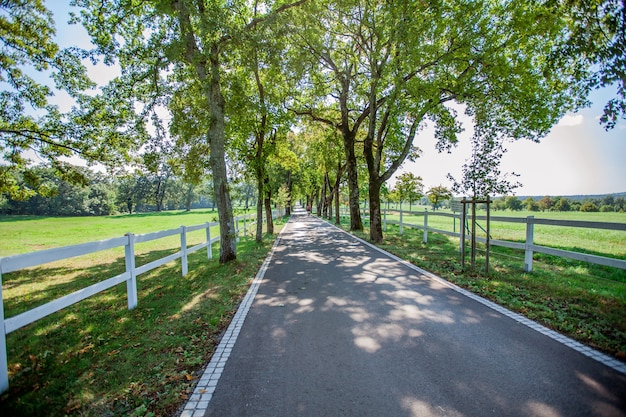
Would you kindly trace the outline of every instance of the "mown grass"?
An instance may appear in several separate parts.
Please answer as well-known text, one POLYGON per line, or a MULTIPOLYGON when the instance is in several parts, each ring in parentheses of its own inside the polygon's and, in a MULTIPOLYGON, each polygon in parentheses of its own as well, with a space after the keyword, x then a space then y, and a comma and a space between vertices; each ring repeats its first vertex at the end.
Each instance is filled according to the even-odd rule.
MULTIPOLYGON (((626 259, 626 233, 621 231, 545 225, 534 225, 534 244, 620 259, 626 259)), ((571 212, 544 212, 506 211, 504 212, 492 212, 491 217, 522 217, 533 216, 538 219, 572 220, 622 223, 626 223, 626 213, 593 213, 571 212)), ((490 235, 492 239, 524 242, 526 237, 526 224, 500 221, 492 219, 490 227, 490 235)), ((458 232, 460 228, 460 220, 449 217, 438 216, 437 213, 452 213, 448 211, 428 212, 428 224, 429 228, 458 232)), ((424 226, 423 210, 419 215, 403 215, 403 223, 424 226)), ((483 237, 487 234, 480 227, 486 229, 485 220, 478 220, 477 235, 483 237)), ((399 214, 390 212, 386 219, 392 221, 399 221, 399 214)), ((485 216, 485 211, 478 211, 476 216, 485 216)))
MULTIPOLYGON (((626 271, 540 254, 535 254, 533 273, 523 272, 524 252, 492 246, 490 253, 490 269, 487 275, 484 271, 484 245, 478 256, 476 269, 462 268, 458 239, 435 233, 429 233, 427 244, 423 243, 423 231, 405 227, 401 236, 397 226, 389 225, 383 241, 378 246, 422 268, 432 272, 456 284, 581 342, 605 352, 626 362, 626 271)), ((355 233, 366 241, 370 234, 366 229, 364 233, 355 233)), ((615 252, 610 254, 595 251, 603 256, 616 256, 615 252)), ((576 250, 565 243, 561 243, 564 249, 576 250)), ((341 225, 347 229, 349 224, 346 218, 341 225)), ((626 244, 622 235, 621 248, 626 244)), ((626 258, 622 252, 618 257, 626 258)))
MULTIPOLYGON (((172 415, 186 400, 204 366, 209 360, 222 332, 270 249, 274 239, 267 235, 262 244, 256 244, 252 238, 242 238, 238 244, 238 260, 222 266, 215 260, 207 260, 205 250, 189 255, 189 274, 182 278, 180 261, 172 262, 138 277, 138 305, 132 312, 127 309, 126 288, 121 284, 7 335, 10 382, 10 390, 0 398, 0 415, 45 416, 79 415, 84 416, 151 416, 172 415)), ((2 276, 5 301, 5 316, 8 317, 124 271, 123 253, 108 253, 96 259, 74 258, 50 267, 44 266, 2 276)), ((170 214, 156 214, 152 216, 127 216, 133 219, 97 219, 105 222, 129 222, 122 226, 128 231, 143 233, 211 220, 189 221, 193 216, 170 214), (172 223, 165 221, 171 215, 172 223)), ((67 228, 60 230, 54 220, 38 219, 37 229, 47 235, 46 226, 56 228, 58 234, 74 235, 63 238, 67 245, 95 239, 84 239, 85 235, 94 236, 88 221, 70 233, 67 228)), ((138 264, 150 262, 171 253, 180 242, 169 243, 162 240, 159 248, 153 247, 138 255, 138 264)), ((103 238, 119 235, 119 230, 104 229, 103 238)), ((13 222, 4 221, 1 225, 4 234, 5 226, 13 222)), ((277 232, 282 226, 282 221, 277 223, 277 232)), ((218 246, 214 245, 214 254, 218 254, 218 246)))
MULTIPOLYGON (((174 229, 183 225, 188 226, 217 221, 217 210, 200 209, 188 212, 184 211, 168 211, 156 213, 142 213, 127 215, 92 217, 54 217, 32 216, 0 216, 0 229, 2 236, 0 243, 0 257, 52 248, 89 242, 122 236, 127 233, 142 234, 156 231, 174 229)), ((218 234, 218 227, 214 226, 211 230, 214 236, 218 234)), ((234 214, 239 215, 244 214, 245 210, 240 209, 234 214)))

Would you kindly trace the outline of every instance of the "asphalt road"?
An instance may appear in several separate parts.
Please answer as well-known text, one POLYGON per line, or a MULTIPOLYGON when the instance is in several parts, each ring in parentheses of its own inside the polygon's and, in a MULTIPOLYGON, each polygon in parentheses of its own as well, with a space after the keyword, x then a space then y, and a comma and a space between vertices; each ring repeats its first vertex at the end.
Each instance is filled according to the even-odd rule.
POLYGON ((576 416, 626 416, 626 376, 456 291, 443 283, 390 258, 314 217, 294 216, 284 231, 206 411, 206 416, 529 416, 555 417, 576 416))

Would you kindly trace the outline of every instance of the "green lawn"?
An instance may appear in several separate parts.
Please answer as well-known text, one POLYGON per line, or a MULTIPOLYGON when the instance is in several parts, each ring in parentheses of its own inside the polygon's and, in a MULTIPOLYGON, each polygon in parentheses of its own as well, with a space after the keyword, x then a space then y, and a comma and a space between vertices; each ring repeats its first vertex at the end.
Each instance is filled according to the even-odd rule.
MULTIPOLYGON (((177 228, 183 225, 188 226, 217 221, 217 210, 200 209, 188 212, 182 211, 171 211, 156 213, 142 213, 130 215, 125 215, 94 217, 51 217, 29 216, 0 216, 0 232, 2 236, 0 243, 0 256, 5 256, 76 244, 89 242, 122 236, 127 233, 142 234, 157 231, 177 228)), ((212 233, 218 234, 218 227, 212 227, 212 233)), ((242 215, 244 211, 240 210, 235 214, 242 215)))
MULTIPOLYGON (((609 230, 543 225, 534 225, 534 243, 540 245, 561 249, 622 259, 626 259, 626 232, 609 230)), ((537 219, 545 219, 590 221, 616 223, 626 223, 626 213, 599 213, 565 212, 496 211, 491 213, 491 217, 522 217, 533 216, 537 219)), ((526 225, 522 223, 514 223, 492 220, 490 227, 490 236, 494 239, 524 242, 526 234, 526 225)), ((428 220, 428 227, 449 231, 459 231, 460 222, 450 217, 437 216, 437 213, 450 213, 452 212, 443 210, 435 212, 429 211, 428 220)), ((415 211, 421 214, 417 215, 408 215, 403 212, 403 223, 415 224, 423 227, 424 221, 423 210, 415 211)), ((399 214, 395 212, 389 212, 387 220, 399 221, 399 214)), ((486 224, 485 220, 479 220, 478 224, 486 230, 486 224)), ((476 235, 484 237, 485 233, 478 227, 476 235)), ((486 216, 485 211, 477 211, 477 216, 486 216)))
MULTIPOLYGON (((237 260, 226 265, 208 259, 204 249, 189 256, 189 274, 182 278, 179 260, 138 276, 138 306, 132 311, 127 310, 126 287, 122 284, 76 304, 12 333, 7 336, 10 390, 0 398, 0 415, 33 416, 37 415, 132 416, 171 415, 187 398, 202 368, 209 360, 222 332, 271 247, 274 237, 268 235, 260 246, 250 237, 239 240, 237 260)), ((12 254, 120 236, 129 231, 138 234, 214 221, 215 212, 199 210, 191 213, 175 212, 93 218, 1 218, 2 254, 12 254)), ((57 262, 2 276, 5 316, 9 317, 125 271, 123 248, 57 262)), ((153 261, 177 250, 179 237, 144 243, 137 251, 137 265, 153 261)), ((205 231, 200 231, 192 240, 200 241, 205 231)), ((282 226, 282 221, 277 221, 276 233, 282 226)), ((216 255, 219 249, 216 243, 212 249, 216 255)))

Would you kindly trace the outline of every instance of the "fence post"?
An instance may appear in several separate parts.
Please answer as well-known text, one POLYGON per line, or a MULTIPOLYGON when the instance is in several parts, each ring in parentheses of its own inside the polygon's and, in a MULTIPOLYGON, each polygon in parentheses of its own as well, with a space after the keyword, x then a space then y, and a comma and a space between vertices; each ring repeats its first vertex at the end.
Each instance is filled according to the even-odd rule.
POLYGON ((207 253, 208 259, 212 259, 212 251, 211 236, 210 227, 211 227, 209 222, 207 222, 206 225, 206 229, 207 249, 207 253))
POLYGON ((402 225, 403 217, 403 213, 401 209, 400 208, 400 213, 399 230, 399 234, 402 235, 403 233, 403 223, 402 225))
POLYGON ((247 223, 246 225, 247 214, 244 214, 243 220, 244 234, 244 238, 247 234, 247 223))
POLYGON ((429 210, 425 209, 424 218, 424 224, 423 239, 423 243, 427 243, 428 241, 428 211, 429 210))
POLYGON ((526 231, 525 256, 524 272, 532 272, 533 254, 534 229, 534 216, 527 216, 526 231))
POLYGON ((125 258, 126 270, 130 275, 127 281, 127 289, 128 309, 131 310, 135 308, 138 303, 137 290, 137 286, 135 268, 134 238, 134 233, 128 233, 126 234, 128 241, 125 247, 125 258))
POLYGON ((456 233, 456 214, 457 213, 453 212, 453 233, 456 233))
POLYGON ((460 235, 459 250, 462 257, 463 268, 464 267, 465 247, 465 234, 466 212, 466 206, 463 202, 462 207, 462 211, 460 215, 460 219, 459 234, 460 235))
POLYGON ((188 272, 187 246, 187 241, 186 237, 187 231, 187 227, 185 226, 181 226, 181 256, 182 272, 182 276, 186 276, 188 272))
POLYGON ((2 275, 1 258, 0 260, 0 323, 2 327, 0 329, 0 394, 6 392, 9 388, 8 365, 8 361, 6 343, 6 334, 4 320, 4 311, 2 291, 2 275))

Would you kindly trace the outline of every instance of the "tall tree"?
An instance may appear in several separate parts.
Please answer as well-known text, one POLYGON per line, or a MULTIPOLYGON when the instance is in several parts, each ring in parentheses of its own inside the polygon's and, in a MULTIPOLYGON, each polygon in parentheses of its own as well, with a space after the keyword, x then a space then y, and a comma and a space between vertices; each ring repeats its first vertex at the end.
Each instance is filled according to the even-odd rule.
POLYGON ((605 105, 603 114, 599 120, 607 130, 615 127, 619 119, 626 120, 626 2, 622 0, 562 0, 563 11, 570 19, 571 28, 569 32, 564 47, 553 54, 554 65, 560 66, 564 65, 573 66, 577 70, 571 75, 578 80, 583 80, 582 85, 589 90, 597 88, 616 88, 616 94, 605 105))
POLYGON ((420 199, 423 195, 423 187, 422 178, 414 175, 414 173, 406 172, 398 176, 394 189, 396 192, 400 203, 408 201, 411 207, 412 202, 420 199))
POLYGON ((449 200, 453 197, 452 192, 447 188, 441 185, 430 188, 426 194, 429 200, 433 207, 433 210, 436 210, 441 202, 449 200))
MULTIPOLYGON (((243 0, 226 2, 217 0, 202 2, 186 0, 143 2, 139 3, 127 0, 116 0, 104 4, 98 0, 77 0, 79 4, 87 9, 83 16, 83 21, 101 52, 120 63, 123 74, 135 74, 130 79, 138 83, 149 92, 148 96, 159 97, 164 94, 162 77, 170 73, 171 88, 192 89, 194 93, 186 112, 202 116, 199 122, 203 131, 203 139, 209 147, 209 162, 214 184, 214 197, 218 210, 220 226, 220 262, 224 263, 236 258, 236 240, 232 206, 229 192, 226 159, 226 103, 223 88, 223 76, 229 62, 229 53, 239 48, 248 32, 269 21, 275 16, 300 4, 306 0, 285 4, 270 2, 255 2, 254 6, 243 0), (263 9, 263 13, 255 16, 254 11, 263 9)), ((158 100, 148 102, 147 107, 160 104, 158 100)))
POLYGON ((45 179, 37 175, 40 170, 32 169, 32 154, 52 168, 58 177, 76 183, 88 183, 83 171, 66 162, 66 157, 79 156, 88 162, 103 162, 119 167, 134 147, 131 137, 137 133, 131 126, 116 125, 115 129, 108 128, 107 123, 113 111, 108 114, 102 111, 108 106, 108 110, 117 109, 118 114, 128 109, 129 104, 124 101, 100 100, 106 91, 99 96, 85 93, 96 85, 87 76, 86 70, 81 61, 86 52, 74 47, 62 49, 53 41, 56 30, 52 15, 42 0, 0 1, 0 82, 4 83, 0 96, 0 159, 0 193, 7 193, 10 197, 24 199, 36 194, 46 193, 45 179), (50 103, 50 97, 56 92, 65 92, 77 102, 74 108, 64 114, 57 106, 50 103), (40 80, 50 78, 50 85, 40 80), (23 180, 18 184, 16 180, 18 174, 23 180))
MULTIPOLYGON (((233 108, 238 108, 237 117, 233 119, 227 132, 233 139, 231 143, 238 159, 245 163, 256 182, 257 200, 256 209, 257 213, 256 242, 262 241, 263 211, 266 200, 271 201, 267 194, 272 192, 268 172, 269 156, 277 152, 277 141, 284 139, 290 125, 292 116, 282 105, 290 85, 288 74, 281 62, 282 54, 285 48, 281 31, 284 26, 279 20, 265 25, 258 25, 246 33, 246 42, 238 49, 237 54, 233 54, 239 70, 229 74, 230 94, 228 98, 233 108)), ((267 222, 272 223, 271 208, 265 210, 267 222)), ((254 19, 260 15, 259 4, 255 2, 254 19)))
POLYGON ((485 137, 478 134, 472 138, 473 151, 471 158, 464 163, 462 168, 463 178, 459 181, 455 180, 449 173, 448 177, 453 183, 453 191, 477 199, 484 199, 494 195, 505 195, 521 185, 520 183, 512 179, 519 175, 515 173, 501 173, 500 168, 501 159, 506 150, 500 138, 494 137, 485 137))
MULTIPOLYGON (((485 141, 496 136, 539 140, 565 112, 579 105, 584 91, 571 79, 572 65, 554 66, 546 58, 561 47, 567 25, 558 4, 481 1, 388 2, 369 0, 338 2, 320 13, 319 27, 309 19, 301 33, 302 43, 319 64, 308 80, 310 84, 320 86, 314 91, 319 97, 306 112, 316 119, 333 125, 342 131, 348 158, 358 138, 363 140, 363 150, 368 169, 370 213, 370 239, 376 242, 382 240, 382 225, 380 219, 380 188, 408 157, 415 156, 414 140, 421 124, 429 120, 435 125, 439 149, 447 149, 457 141, 457 134, 462 130, 451 103, 462 103, 477 126, 477 134, 485 141), (329 97, 336 99, 335 106, 328 106, 329 97)), ((350 180, 352 167, 349 160, 347 176, 350 180)))

